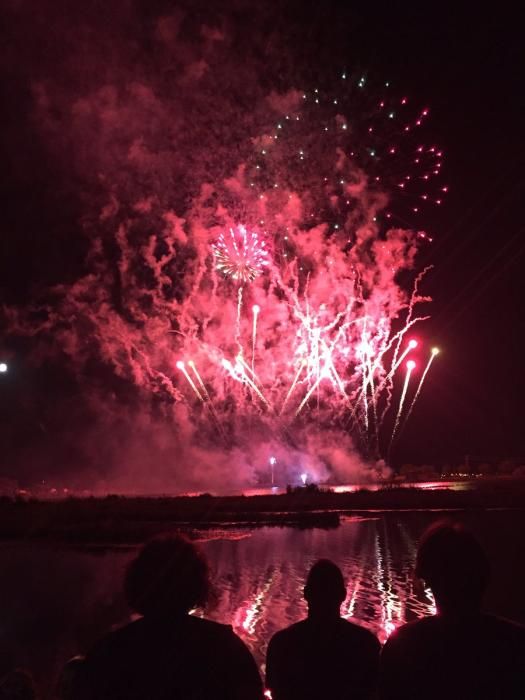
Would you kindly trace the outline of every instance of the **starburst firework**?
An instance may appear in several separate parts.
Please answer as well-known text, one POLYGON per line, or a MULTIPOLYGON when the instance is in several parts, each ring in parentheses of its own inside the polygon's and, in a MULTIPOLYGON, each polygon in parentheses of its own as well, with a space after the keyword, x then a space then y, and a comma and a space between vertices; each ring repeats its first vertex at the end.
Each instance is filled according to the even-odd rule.
POLYGON ((215 258, 217 271, 242 283, 253 281, 269 263, 265 242, 260 240, 258 234, 254 232, 248 232, 243 225, 230 229, 228 234, 221 233, 216 243, 211 246, 215 258))

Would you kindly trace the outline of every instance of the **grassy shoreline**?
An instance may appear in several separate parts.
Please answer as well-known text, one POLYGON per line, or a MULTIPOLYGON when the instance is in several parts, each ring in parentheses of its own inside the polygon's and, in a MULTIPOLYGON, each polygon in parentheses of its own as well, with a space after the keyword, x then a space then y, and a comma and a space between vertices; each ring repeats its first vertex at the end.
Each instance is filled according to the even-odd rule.
POLYGON ((351 493, 337 493, 309 488, 279 495, 222 496, 135 497, 109 496, 102 498, 70 498, 52 501, 0 499, 0 541, 15 540, 45 540, 80 544, 115 543, 139 543, 155 535, 177 530, 204 530, 227 526, 241 527, 280 526, 333 528, 339 525, 341 516, 358 515, 375 511, 428 510, 462 510, 496 508, 525 509, 525 480, 503 482, 491 481, 480 483, 475 489, 462 491, 448 490, 431 491, 420 488, 387 488, 376 491, 361 490, 351 493))

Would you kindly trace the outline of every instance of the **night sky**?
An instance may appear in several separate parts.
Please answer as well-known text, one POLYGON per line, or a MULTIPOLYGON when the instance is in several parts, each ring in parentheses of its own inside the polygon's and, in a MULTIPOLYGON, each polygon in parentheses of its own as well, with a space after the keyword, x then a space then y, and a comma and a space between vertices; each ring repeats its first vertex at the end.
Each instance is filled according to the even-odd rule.
MULTIPOLYGON (((225 3, 119 0, 112 3, 5 0, 2 11, 3 38, 0 47, 2 112, 2 217, 0 241, 0 303, 3 309, 0 337, 0 359, 9 363, 9 373, 0 376, 0 475, 19 479, 22 484, 46 478, 83 483, 106 469, 92 448, 96 418, 82 400, 86 377, 73 374, 47 344, 14 332, 13 315, 43 297, 52 304, 51 286, 71 283, 86 271, 87 240, 94 224, 91 214, 100 201, 108 171, 117 175, 121 195, 127 181, 117 154, 95 152, 100 143, 69 128, 68 106, 106 84, 121 90, 134 81, 148 82, 164 99, 179 100, 168 88, 188 66, 196 65, 216 27, 225 37, 217 75, 223 82, 208 99, 215 109, 219 90, 229 105, 247 113, 263 93, 327 84, 341 69, 362 70, 388 80, 431 109, 433 138, 446 153, 444 169, 450 193, 444 206, 434 209, 421 223, 435 241, 421 253, 417 266, 434 265, 423 290, 432 296, 431 318, 418 332, 442 349, 414 415, 394 450, 394 463, 459 463, 465 453, 485 459, 525 459, 523 431, 525 311, 525 234, 522 209, 525 191, 525 143, 522 132, 525 116, 523 35, 519 15, 495 4, 491 10, 448 10, 445 3, 392 6, 373 3, 367 9, 336 2, 269 2, 258 8, 246 0, 225 3), (181 38, 169 61, 158 52, 159 26, 181 38)), ((137 397, 100 362, 84 367, 99 395, 116 394, 121 406, 137 397)), ((236 149, 238 126, 218 112, 216 129, 226 148, 236 149)), ((175 207, 183 204, 192 183, 171 182, 175 207)), ((190 89, 180 82, 184 105, 194 99, 190 89)), ((115 439, 125 441, 129 424, 124 421, 115 439)), ((202 109, 206 101, 196 99, 191 108, 202 109)), ((202 168, 215 166, 214 154, 202 168)), ((149 119, 148 112, 128 119, 149 119)), ((167 186, 159 175, 159 187, 167 186)))

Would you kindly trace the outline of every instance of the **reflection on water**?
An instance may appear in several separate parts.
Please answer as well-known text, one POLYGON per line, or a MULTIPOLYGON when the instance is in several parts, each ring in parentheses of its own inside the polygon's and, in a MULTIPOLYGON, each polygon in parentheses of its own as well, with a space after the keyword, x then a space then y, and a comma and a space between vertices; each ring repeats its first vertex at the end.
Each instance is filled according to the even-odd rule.
POLYGON ((410 619, 434 613, 432 597, 418 588, 412 578, 412 569, 415 552, 414 537, 403 523, 379 517, 347 521, 336 531, 314 530, 303 531, 284 528, 256 532, 242 549, 227 541, 208 542, 207 549, 217 574, 216 584, 220 594, 219 603, 211 615, 219 620, 230 620, 236 632, 244 638, 262 663, 266 643, 274 632, 304 616, 307 610, 302 595, 306 571, 318 557, 329 557, 339 564, 348 583, 346 599, 342 607, 342 615, 371 629, 383 642, 398 625, 410 619))
MULTIPOLYGON (((396 489, 419 489, 435 491, 449 490, 456 491, 475 490, 479 485, 479 480, 475 478, 447 480, 441 479, 431 481, 419 482, 400 482, 395 484, 396 489)), ((361 484, 347 484, 339 485, 321 484, 321 488, 326 488, 335 493, 353 493, 363 490, 374 492, 385 489, 385 483, 377 482, 379 483, 361 484)), ((287 493, 287 485, 279 485, 277 486, 261 486, 245 489, 238 491, 236 495, 252 496, 256 496, 287 493)), ((186 494, 195 496, 199 495, 199 492, 186 494)))
MULTIPOLYGON (((358 622, 375 632, 383 642, 398 625, 434 611, 432 596, 413 581, 412 570, 419 534, 438 514, 419 513, 375 514, 371 518, 349 519, 336 530, 302 530, 287 528, 264 528, 249 532, 213 532, 201 543, 209 557, 214 574, 217 602, 207 616, 231 624, 250 647, 262 667, 267 643, 274 632, 304 616, 306 611, 302 593, 306 571, 317 558, 326 557, 334 560, 342 569, 348 584, 347 596, 342 607, 343 616, 358 622)), ((134 554, 134 550, 87 551, 31 544, 13 544, 0 546, 0 599, 1 603, 0 642, 14 644, 22 664, 31 669, 47 693, 65 660, 75 654, 85 651, 102 633, 130 618, 119 590, 125 567, 134 554)), ((522 511, 492 511, 461 516, 477 533, 489 551, 497 575, 489 595, 488 606, 491 611, 525 622, 525 610, 522 596, 525 550, 521 536, 525 516, 522 511)))

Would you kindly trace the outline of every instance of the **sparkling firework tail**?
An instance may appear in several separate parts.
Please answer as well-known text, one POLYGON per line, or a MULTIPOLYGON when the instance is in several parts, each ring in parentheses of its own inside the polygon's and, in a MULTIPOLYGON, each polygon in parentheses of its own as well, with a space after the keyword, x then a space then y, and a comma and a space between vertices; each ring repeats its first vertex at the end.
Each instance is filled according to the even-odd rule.
POLYGON ((426 377, 435 358, 438 353, 433 351, 432 351, 417 388, 416 392, 408 410, 401 429, 400 428, 400 433, 403 431, 412 413, 413 409, 420 394, 426 377))
POLYGON ((374 432, 374 437, 375 447, 376 451, 379 451, 379 445, 378 422, 376 393, 375 388, 373 372, 373 367, 369 357, 367 365, 370 389, 371 394, 372 412, 374 432))
POLYGON ((382 382, 378 385, 378 392, 379 394, 386 384, 392 381, 395 373, 412 348, 409 344, 397 359, 392 365, 390 370, 382 382))
POLYGON ((341 379, 332 361, 328 359, 327 365, 333 385, 338 388, 340 392, 344 399, 348 402, 349 398, 345 390, 344 384, 341 379))
POLYGON ((252 376, 251 381, 256 385, 260 396, 262 396, 263 400, 270 409, 274 412, 274 409, 272 405, 266 398, 262 393, 262 385, 256 373, 252 369, 246 362, 241 354, 236 357, 237 362, 241 364, 243 368, 243 373, 246 369, 252 376))
POLYGON ((329 348, 325 341, 321 339, 321 344, 324 350, 324 359, 326 368, 330 371, 332 378, 333 383, 337 386, 340 392, 345 399, 348 400, 348 396, 345 390, 344 383, 336 369, 333 359, 332 353, 333 347, 329 348))
POLYGON ((178 367, 182 372, 187 380, 190 386, 196 395, 202 403, 204 403, 204 399, 186 369, 183 363, 179 363, 178 367))
POLYGON ((387 400, 381 418, 383 419, 390 407, 393 394, 393 377, 396 370, 400 363, 398 360, 398 355, 404 336, 413 325, 420 321, 427 320, 429 316, 413 318, 415 308, 418 303, 431 301, 430 297, 423 297, 419 295, 419 286, 425 276, 434 266, 430 265, 424 268, 416 277, 408 305, 408 309, 404 328, 392 337, 391 342, 394 346, 394 354, 392 364, 395 369, 389 376, 387 384, 387 400))
POLYGON ((189 361, 188 364, 192 370, 196 378, 202 392, 205 398, 211 403, 211 398, 200 375, 193 361, 189 361))
POLYGON ((235 338, 239 348, 239 349, 242 354, 242 346, 240 338, 241 334, 241 316, 243 296, 243 288, 244 287, 240 286, 237 293, 237 304, 236 327, 235 338))
POLYGON ((257 321, 259 312, 259 308, 256 304, 253 308, 253 314, 252 337, 252 372, 254 372, 255 362, 256 341, 257 333, 257 321))
POLYGON ((408 364, 401 396, 393 430, 389 446, 389 453, 390 453, 399 425, 400 420, 409 383, 411 374, 414 366, 410 361, 408 364))
POLYGON ((316 381, 310 388, 295 413, 295 416, 298 416, 306 404, 313 393, 318 388, 323 376, 320 374, 316 381))
MULTIPOLYGON (((369 422, 368 385, 370 384, 372 399, 374 391, 373 376, 373 368, 370 356, 371 351, 366 331, 367 317, 363 318, 363 327, 360 338, 360 354, 362 359, 360 364, 361 380, 361 388, 356 400, 352 412, 345 424, 355 424, 355 419, 362 400, 363 406, 363 419, 365 428, 368 432, 369 422)), ((382 355, 378 355, 376 362, 380 363, 382 355)))
POLYGON ((296 386, 300 376, 304 368, 306 367, 307 363, 305 360, 302 360, 298 369, 291 385, 287 393, 281 408, 279 415, 282 415, 286 405, 296 386))
MULTIPOLYGON (((393 394, 394 385, 393 384, 394 376, 402 360, 398 359, 392 362, 392 368, 385 379, 380 384, 377 391, 378 397, 384 388, 386 395, 386 399, 384 407, 379 418, 379 424, 383 421, 385 416, 391 405, 393 394)), ((406 321, 404 327, 390 339, 385 349, 385 353, 395 345, 398 348, 403 339, 410 329, 416 324, 429 319, 429 316, 420 316, 406 321)), ((403 360, 407 353, 406 349, 403 353, 403 360)))
POLYGON ((193 361, 189 361, 188 363, 194 374, 200 387, 202 393, 206 400, 205 403, 209 411, 215 425, 222 438, 226 441, 226 435, 217 415, 210 396, 202 379, 193 361))
MULTIPOLYGON (((262 384, 257 375, 246 362, 240 354, 236 359, 241 366, 242 367, 243 375, 246 379, 247 383, 251 386, 267 407, 277 416, 275 409, 271 402, 265 396, 262 389, 262 384), (251 378, 246 374, 246 370, 251 374, 251 378)), ((285 430, 284 426, 279 424, 279 429, 285 430)))
POLYGON ((368 432, 369 425, 368 412, 368 380, 367 375, 365 369, 366 369, 364 365, 362 370, 363 380, 362 387, 363 409, 363 415, 365 426, 366 431, 368 432))
POLYGON ((252 388, 259 397, 263 403, 267 406, 267 408, 273 411, 273 408, 266 398, 254 382, 248 375, 245 370, 245 364, 243 360, 241 365, 240 361, 236 366, 237 373, 241 376, 242 380, 247 383, 250 388, 252 388))
POLYGON ((240 376, 233 377, 239 381, 245 380, 249 387, 258 395, 261 400, 274 415, 277 419, 276 429, 290 444, 293 443, 293 439, 287 428, 280 419, 281 414, 276 412, 275 408, 271 402, 267 399, 262 390, 262 383, 257 375, 246 361, 240 353, 236 358, 236 365, 237 371, 240 376), (247 376, 246 369, 251 375, 251 377, 247 376))
POLYGON ((227 371, 231 378, 232 378, 237 381, 241 381, 241 379, 230 361, 224 358, 223 358, 221 363, 223 368, 227 371))

